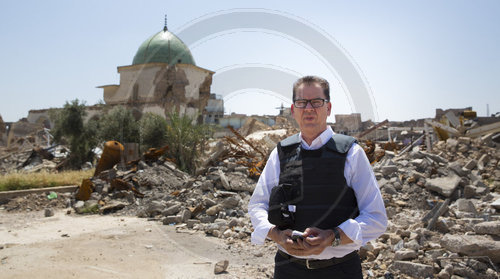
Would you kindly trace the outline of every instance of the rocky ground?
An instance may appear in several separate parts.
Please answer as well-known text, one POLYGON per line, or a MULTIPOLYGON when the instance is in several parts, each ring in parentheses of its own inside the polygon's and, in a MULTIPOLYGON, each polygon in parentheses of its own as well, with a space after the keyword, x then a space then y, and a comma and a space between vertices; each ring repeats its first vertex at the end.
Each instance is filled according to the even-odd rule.
MULTIPOLYGON (((399 155, 386 151, 384 157, 374 165, 374 171, 383 195, 389 219, 387 232, 361 249, 365 278, 497 278, 500 260, 500 172, 498 165, 500 158, 500 148, 486 138, 472 140, 468 138, 449 139, 435 145, 431 152, 419 146, 408 152, 399 155)), ((170 235, 197 236, 198 241, 205 239, 214 240, 224 248, 209 253, 195 252, 210 256, 211 273, 216 260, 229 260, 229 268, 221 275, 230 278, 272 278, 272 259, 275 249, 274 244, 270 242, 261 247, 251 245, 249 237, 252 229, 247 212, 247 205, 256 181, 250 177, 249 167, 241 163, 241 158, 227 156, 217 159, 217 155, 231 153, 222 151, 231 147, 218 144, 209 157, 214 162, 195 176, 179 171, 175 164, 161 158, 153 161, 141 161, 134 167, 126 169, 110 169, 91 179, 93 192, 87 201, 76 201, 74 194, 60 194, 56 199, 49 200, 46 195, 19 197, 2 206, 2 218, 11 219, 23 218, 21 212, 32 214, 43 208, 38 218, 45 219, 53 218, 54 211, 45 208, 60 209, 67 215, 99 213, 96 218, 120 218, 139 217, 158 228, 169 231, 170 235), (232 253, 221 253, 225 249, 232 253)), ((15 233, 11 221, 2 221, 3 233, 15 233)), ((2 239, 0 254, 6 255, 12 247, 2 239)), ((98 266, 105 263, 104 259, 91 262, 87 266, 98 266)), ((176 278, 200 278, 193 274, 176 278)), ((8 266, 9 255, 6 261, 2 260, 2 265, 8 266)), ((195 238, 182 240, 186 245, 195 238)))

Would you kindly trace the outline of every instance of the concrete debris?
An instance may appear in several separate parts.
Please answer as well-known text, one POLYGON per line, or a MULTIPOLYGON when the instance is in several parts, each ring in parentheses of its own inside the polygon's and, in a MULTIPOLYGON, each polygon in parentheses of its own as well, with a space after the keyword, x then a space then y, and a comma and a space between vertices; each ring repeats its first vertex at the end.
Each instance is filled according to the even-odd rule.
POLYGON ((260 131, 271 130, 271 127, 256 119, 252 117, 249 117, 244 123, 242 127, 238 130, 240 135, 245 136, 247 136, 257 131, 260 131))
POLYGON ((44 212, 44 216, 47 217, 55 216, 54 215, 54 210, 51 208, 46 208, 44 212))
POLYGON ((459 184, 461 180, 461 178, 457 176, 451 175, 452 176, 433 178, 435 179, 428 179, 426 182, 425 187, 430 190, 438 193, 446 197, 450 197, 455 190, 459 184))
MULTIPOLYGON (((389 223, 386 233, 361 248, 360 252, 365 278, 496 278, 500 261, 500 172, 498 168, 500 153, 497 145, 486 137, 468 137, 462 134, 454 139, 448 132, 448 139, 433 143, 432 151, 409 140, 405 145, 359 141, 369 156, 385 202, 389 223), (409 145, 413 146, 401 155, 400 150, 409 145)), ((60 194, 56 199, 48 200, 46 195, 33 195, 14 199, 2 206, 9 211, 43 210, 47 208, 65 208, 69 205, 79 214, 111 214, 131 215, 175 226, 177 232, 202 232, 208 237, 221 238, 232 247, 244 247, 249 244, 252 229, 247 209, 249 199, 268 156, 276 143, 296 131, 294 127, 255 128, 259 123, 250 123, 232 135, 210 142, 195 174, 191 175, 178 169, 176 165, 161 155, 144 158, 124 168, 116 165, 90 178, 88 199, 83 201, 70 194, 60 194), (36 207, 33 203, 43 197, 36 207)), ((260 252, 248 255, 255 258, 275 252, 275 244, 268 240, 260 252)), ((22 164, 32 154, 33 148, 18 153, 14 166, 22 164)), ((213 268, 215 273, 227 271, 228 261, 222 261, 213 268)), ((264 270, 262 276, 273 278, 272 270, 264 270)), ((415 132, 414 140, 422 136, 415 132)), ((460 133, 464 132, 454 127, 460 133)))
POLYGON ((486 234, 500 236, 500 221, 491 221, 489 222, 485 222, 479 223, 474 226, 474 230, 476 233, 477 234, 486 234))
POLYGON ((480 235, 455 235, 445 234, 441 239, 441 243, 442 247, 452 252, 455 252, 467 256, 481 256, 488 257, 492 262, 496 263, 500 263, 500 241, 496 241, 492 238, 488 236, 480 235))
POLYGON ((380 249, 364 248, 359 252, 365 260, 363 264, 365 275, 373 274, 373 278, 383 278, 388 270, 381 268, 385 265, 392 275, 402 278, 498 278, 500 231, 500 174, 497 170, 500 159, 499 147, 483 142, 482 138, 471 138, 461 137, 435 143, 432 150, 425 150, 425 147, 417 146, 412 150, 399 156, 385 156, 372 165, 386 205, 386 210, 390 221, 387 232, 369 245, 380 249), (402 232, 409 231, 409 235, 402 232))
POLYGON ((405 261, 395 261, 392 266, 393 269, 407 275, 413 276, 413 278, 432 278, 434 273, 434 269, 432 265, 427 265, 416 263, 405 261))
POLYGON ((229 261, 228 260, 224 260, 216 263, 214 269, 214 274, 219 274, 225 272, 227 270, 229 263, 229 261))

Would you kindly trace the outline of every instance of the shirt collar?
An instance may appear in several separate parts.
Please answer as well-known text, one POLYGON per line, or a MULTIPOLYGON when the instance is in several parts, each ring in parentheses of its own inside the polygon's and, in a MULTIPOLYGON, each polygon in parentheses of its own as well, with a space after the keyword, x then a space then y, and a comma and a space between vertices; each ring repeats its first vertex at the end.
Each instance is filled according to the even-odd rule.
POLYGON ((310 146, 307 143, 302 137, 302 133, 298 133, 301 140, 302 146, 304 149, 309 150, 313 150, 321 148, 322 146, 328 142, 333 135, 334 133, 332 129, 328 124, 327 127, 318 137, 313 140, 310 146))

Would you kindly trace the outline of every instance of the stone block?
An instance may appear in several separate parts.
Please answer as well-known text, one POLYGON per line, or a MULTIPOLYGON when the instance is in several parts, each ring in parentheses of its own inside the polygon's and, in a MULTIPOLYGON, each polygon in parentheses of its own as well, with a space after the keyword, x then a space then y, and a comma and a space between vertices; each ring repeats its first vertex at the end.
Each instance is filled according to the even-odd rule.
POLYGON ((398 192, 391 184, 387 183, 382 189, 382 191, 390 195, 397 195, 398 193, 398 192))
POLYGON ((468 199, 476 196, 476 187, 472 185, 466 185, 464 188, 464 198, 468 199))
POLYGON ((494 241, 491 237, 480 235, 455 235, 447 234, 442 237, 440 242, 442 247, 452 252, 453 252, 468 256, 487 256, 495 263, 500 263, 500 241, 494 241))
POLYGON ((174 205, 169 207, 163 211, 162 210, 162 215, 165 216, 173 215, 179 213, 182 207, 181 204, 176 204, 174 205))
POLYGON ((381 169, 381 171, 383 175, 388 176, 398 171, 398 167, 394 165, 389 165, 391 166, 383 166, 381 169))
POLYGON ((458 199, 457 202, 457 206, 459 211, 467 212, 471 213, 475 213, 477 212, 473 202, 471 200, 467 199, 458 199))
POLYGON ((474 231, 478 234, 487 234, 491 235, 500 236, 500 221, 492 221, 488 222, 485 222, 479 223, 474 226, 474 231))
POLYGON ((477 165, 477 161, 473 159, 469 160, 465 165, 464 168, 468 169, 469 170, 473 170, 477 165))
POLYGON ((210 216, 214 216, 218 214, 222 209, 221 206, 217 205, 215 205, 211 207, 206 210, 206 214, 210 216))
POLYGON ((177 216, 173 215, 175 216, 167 216, 162 219, 162 223, 165 225, 173 224, 177 223, 178 219, 177 220, 177 216))
POLYGON ((431 179, 427 179, 426 182, 425 187, 430 190, 437 192, 442 195, 446 197, 450 197, 455 190, 459 184, 461 180, 461 178, 455 175, 450 175, 452 176, 444 177, 440 177, 431 179))
POLYGON ((187 209, 183 209, 185 210, 182 210, 180 214, 178 215, 180 215, 180 219, 182 219, 179 221, 184 223, 191 218, 191 211, 187 209))
POLYGON ((146 209, 146 214, 149 216, 153 216, 161 213, 165 208, 165 204, 159 201, 151 201, 148 205, 146 209))
POLYGON ((192 228, 196 225, 194 224, 199 224, 200 222, 200 220, 194 219, 188 219, 186 222, 186 223, 188 227, 188 228, 192 228))
POLYGON ((417 257, 417 253, 415 251, 407 249, 403 249, 395 252, 394 260, 409 260, 414 259, 417 257))
POLYGON ((496 199, 495 201, 490 204, 490 206, 498 210, 500 210, 500 199, 496 199))
POLYGON ((227 179, 227 178, 223 171, 219 169, 218 174, 219 174, 222 185, 226 190, 231 190, 231 187, 228 180, 227 179))
POLYGON ((225 208, 233 208, 237 207, 241 199, 239 197, 235 196, 231 196, 223 200, 222 205, 225 208))
POLYGON ((409 275, 413 277, 421 278, 425 278, 429 277, 432 278, 434 273, 434 269, 432 266, 410 262, 400 261, 395 261, 391 267, 405 274, 409 275))

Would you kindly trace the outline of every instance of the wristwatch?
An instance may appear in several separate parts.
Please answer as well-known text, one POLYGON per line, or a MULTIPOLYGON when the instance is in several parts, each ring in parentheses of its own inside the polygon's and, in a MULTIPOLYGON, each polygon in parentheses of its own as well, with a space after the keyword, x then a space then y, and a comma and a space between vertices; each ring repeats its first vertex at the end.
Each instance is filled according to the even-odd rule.
POLYGON ((333 247, 339 246, 341 244, 340 233, 337 227, 336 227, 333 229, 335 237, 331 245, 333 247))

